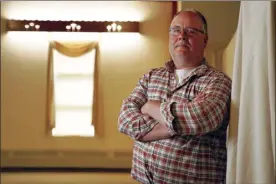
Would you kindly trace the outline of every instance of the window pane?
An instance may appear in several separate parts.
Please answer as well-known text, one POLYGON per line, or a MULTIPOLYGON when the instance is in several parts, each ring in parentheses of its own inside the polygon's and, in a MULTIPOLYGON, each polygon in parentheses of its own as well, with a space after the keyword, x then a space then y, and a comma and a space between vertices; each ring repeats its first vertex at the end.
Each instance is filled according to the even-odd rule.
POLYGON ((69 57, 62 54, 55 50, 53 50, 53 61, 54 83, 54 88, 55 116, 55 127, 52 131, 52 135, 57 136, 68 136, 72 135, 79 136, 94 136, 94 127, 92 124, 92 111, 94 84, 94 76, 95 54, 95 49, 90 52, 78 57, 69 57))
POLYGON ((95 53, 95 49, 92 50, 92 51, 78 57, 72 57, 66 56, 62 54, 55 50, 53 50, 54 72, 55 75, 60 74, 92 74, 94 73, 95 53))
POLYGON ((52 135, 55 136, 76 136, 89 137, 93 137, 95 134, 94 126, 90 125, 89 127, 79 127, 78 129, 74 128, 68 129, 70 128, 65 129, 67 128, 59 127, 59 128, 57 127, 52 129, 52 135))
POLYGON ((91 112, 91 108, 86 108, 88 109, 77 109, 71 110, 65 109, 67 110, 60 109, 56 109, 56 126, 54 130, 53 128, 53 135, 74 135, 89 136, 93 136, 94 134, 94 128, 92 124, 91 125, 92 119, 91 112))
POLYGON ((58 106, 92 106, 93 94, 93 80, 90 78, 72 77, 64 78, 66 77, 62 77, 58 78, 55 78, 55 85, 54 89, 55 93, 55 104, 58 106))

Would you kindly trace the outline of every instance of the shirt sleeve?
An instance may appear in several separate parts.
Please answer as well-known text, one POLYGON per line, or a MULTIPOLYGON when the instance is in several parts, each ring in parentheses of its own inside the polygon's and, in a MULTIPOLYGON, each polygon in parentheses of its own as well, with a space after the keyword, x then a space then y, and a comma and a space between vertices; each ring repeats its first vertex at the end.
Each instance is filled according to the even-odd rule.
POLYGON ((146 74, 145 74, 139 81, 135 88, 127 99, 124 100, 121 108, 118 120, 118 128, 120 132, 126 134, 132 138, 136 140, 140 139, 142 137, 152 130, 152 129, 158 122, 149 116, 147 115, 143 115, 141 112, 141 108, 147 101, 147 90, 150 76, 151 72, 150 72, 146 74))
POLYGON ((162 116, 166 121, 167 125, 172 132, 177 135, 202 135, 213 131, 220 127, 225 117, 228 116, 229 112, 231 92, 231 80, 224 76, 215 79, 208 84, 206 88, 195 97, 192 101, 180 102, 163 102, 160 109, 162 116))

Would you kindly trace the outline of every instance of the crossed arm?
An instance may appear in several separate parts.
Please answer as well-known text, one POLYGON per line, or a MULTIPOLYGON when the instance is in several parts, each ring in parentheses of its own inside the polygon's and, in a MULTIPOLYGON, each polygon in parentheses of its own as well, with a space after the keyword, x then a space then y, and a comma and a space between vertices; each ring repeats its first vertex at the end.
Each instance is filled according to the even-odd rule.
POLYGON ((141 113, 149 116, 156 120, 159 123, 152 127, 154 128, 139 140, 144 141, 150 141, 164 139, 171 137, 171 134, 168 128, 165 123, 165 121, 162 116, 160 110, 160 105, 161 105, 160 101, 152 100, 148 100, 143 106, 141 109, 141 113))
POLYGON ((150 74, 147 74, 141 79, 129 98, 124 101, 119 118, 119 130, 137 140, 145 141, 149 141, 163 139, 171 137, 173 135, 201 135, 213 131, 218 128, 229 110, 229 102, 231 90, 231 80, 225 77, 217 78, 211 81, 205 89, 201 92, 190 102, 186 101, 180 102, 163 102, 148 100, 146 95, 148 80, 150 74))
POLYGON ((162 139, 167 138, 171 136, 168 128, 165 126, 164 121, 161 116, 157 116, 160 118, 156 118, 156 114, 160 113, 159 106, 160 102, 156 101, 152 101, 148 100, 147 93, 149 79, 152 71, 143 76, 139 81, 135 88, 127 99, 124 100, 121 109, 118 121, 118 127, 119 131, 130 136, 131 137, 136 140, 145 141, 150 141, 162 139), (153 104, 155 108, 152 108, 153 104))

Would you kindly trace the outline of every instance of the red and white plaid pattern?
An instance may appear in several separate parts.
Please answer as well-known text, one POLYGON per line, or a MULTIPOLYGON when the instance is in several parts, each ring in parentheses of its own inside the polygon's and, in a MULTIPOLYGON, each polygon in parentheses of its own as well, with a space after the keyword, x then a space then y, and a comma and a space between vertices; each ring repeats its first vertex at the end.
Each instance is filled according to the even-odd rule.
POLYGON ((136 87, 128 98, 124 100, 120 113, 118 127, 120 132, 124 133, 133 138, 135 142, 133 153, 132 169, 131 174, 134 179, 142 183, 166 184, 170 183, 177 184, 181 183, 186 184, 191 183, 195 184, 224 183, 226 171, 226 133, 229 120, 229 116, 231 85, 231 79, 222 73, 209 66, 204 62, 199 66, 186 78, 178 85, 175 77, 173 61, 168 61, 164 67, 152 70, 141 78, 136 87), (147 100, 157 100, 161 101, 161 112, 173 136, 169 139, 147 142, 141 142, 137 140, 147 133, 158 123, 152 118, 146 115, 141 114, 140 110, 147 100))

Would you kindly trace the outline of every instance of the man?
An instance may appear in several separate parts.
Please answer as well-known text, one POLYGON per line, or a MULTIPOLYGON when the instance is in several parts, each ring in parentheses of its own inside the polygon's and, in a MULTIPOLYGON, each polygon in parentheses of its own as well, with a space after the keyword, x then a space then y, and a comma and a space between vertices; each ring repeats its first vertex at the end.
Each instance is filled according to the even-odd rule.
POLYGON ((166 63, 164 67, 157 69, 153 69, 142 77, 133 91, 128 98, 124 100, 120 113, 118 126, 119 131, 132 137, 135 141, 131 174, 134 179, 144 184, 149 183, 159 184, 176 183, 192 184, 209 183, 224 183, 226 170, 226 133, 229 120, 229 112, 231 85, 231 80, 221 72, 214 69, 208 66, 204 58, 204 50, 208 41, 206 20, 202 14, 194 10, 183 10, 174 17, 169 30, 169 49, 172 60, 166 63))

